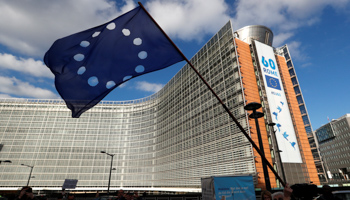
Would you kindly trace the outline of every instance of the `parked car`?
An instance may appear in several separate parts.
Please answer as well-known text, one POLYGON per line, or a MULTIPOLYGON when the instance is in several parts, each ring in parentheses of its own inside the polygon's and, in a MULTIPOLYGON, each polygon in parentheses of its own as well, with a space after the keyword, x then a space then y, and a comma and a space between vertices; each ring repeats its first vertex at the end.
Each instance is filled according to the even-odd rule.
POLYGON ((345 190, 341 191, 336 191, 332 192, 334 196, 335 196, 343 200, 350 200, 350 190, 345 190))

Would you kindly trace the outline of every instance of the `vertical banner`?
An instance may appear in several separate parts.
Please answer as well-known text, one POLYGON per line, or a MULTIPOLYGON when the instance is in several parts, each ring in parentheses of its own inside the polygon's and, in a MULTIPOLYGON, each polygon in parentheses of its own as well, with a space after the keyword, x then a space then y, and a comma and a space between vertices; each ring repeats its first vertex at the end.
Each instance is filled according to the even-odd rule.
POLYGON ((291 116, 282 83, 274 52, 272 47, 257 41, 255 41, 256 48, 261 71, 264 83, 271 116, 274 123, 276 123, 276 127, 277 129, 275 134, 279 148, 282 152, 281 153, 281 159, 283 163, 302 163, 302 161, 293 125, 291 116))
POLYGON ((205 200, 256 200, 254 185, 253 176, 231 176, 229 177, 213 177, 202 179, 202 199, 205 200))

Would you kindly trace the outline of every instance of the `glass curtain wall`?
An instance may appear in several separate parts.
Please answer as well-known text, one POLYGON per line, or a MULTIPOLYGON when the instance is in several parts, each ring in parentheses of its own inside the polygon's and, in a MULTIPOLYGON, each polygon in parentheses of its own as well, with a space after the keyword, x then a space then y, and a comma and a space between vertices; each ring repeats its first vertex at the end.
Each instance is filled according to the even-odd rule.
MULTIPOLYGON (((106 188, 108 181, 111 157, 99 151, 115 154, 110 187, 185 187, 200 188, 201 177, 256 173, 253 152, 250 144, 218 102, 190 67, 186 65, 157 93, 149 97, 136 100, 116 102, 103 101, 77 119, 73 118, 62 100, 0 99, 0 144, 4 144, 0 152, 0 160, 12 160, 11 164, 6 163, 0 166, 0 187, 19 187, 25 185, 31 169, 20 164, 24 164, 34 166, 29 186, 38 187, 61 187, 65 179, 79 179, 77 188, 106 188)), ((238 66, 235 60, 235 47, 233 43, 233 31, 230 21, 190 60, 240 122, 242 126, 248 130, 238 66)))

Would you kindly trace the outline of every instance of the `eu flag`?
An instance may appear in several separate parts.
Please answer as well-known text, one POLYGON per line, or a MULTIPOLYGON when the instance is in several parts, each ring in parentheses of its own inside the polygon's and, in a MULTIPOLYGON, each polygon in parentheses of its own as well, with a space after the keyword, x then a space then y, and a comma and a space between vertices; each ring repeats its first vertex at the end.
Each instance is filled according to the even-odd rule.
POLYGON ((281 88, 280 83, 278 79, 267 75, 265 75, 267 86, 268 87, 276 89, 281 90, 281 88))
POLYGON ((148 15, 144 9, 138 7, 105 24, 56 40, 44 56, 44 62, 50 69, 55 76, 55 86, 58 92, 65 102, 67 106, 72 112, 72 117, 78 118, 81 114, 95 105, 99 102, 109 93, 115 88, 124 82, 140 75, 162 69, 181 61, 185 59, 182 55, 159 27, 154 22, 148 15))

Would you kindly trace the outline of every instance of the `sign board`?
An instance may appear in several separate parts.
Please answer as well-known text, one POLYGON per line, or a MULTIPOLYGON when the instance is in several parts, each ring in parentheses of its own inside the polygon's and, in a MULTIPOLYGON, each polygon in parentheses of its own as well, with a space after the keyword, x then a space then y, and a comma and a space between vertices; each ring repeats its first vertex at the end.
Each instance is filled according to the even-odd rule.
POLYGON ((302 161, 298 144, 291 116, 283 86, 280 74, 275 57, 275 55, 272 47, 257 41, 255 41, 256 48, 259 62, 260 70, 262 74, 270 112, 272 118, 272 122, 276 123, 276 127, 277 129, 275 133, 279 149, 283 152, 280 152, 282 163, 302 163, 302 161))
POLYGON ((202 188, 202 200, 237 200, 235 199, 244 200, 256 200, 254 185, 253 176, 230 176, 228 177, 216 177, 202 178, 201 182, 202 188))
POLYGON ((77 179, 65 179, 64 183, 62 187, 64 189, 75 189, 78 181, 77 179))
POLYGON ((202 196, 202 200, 209 200, 214 199, 215 192, 214 189, 214 181, 212 177, 208 178, 202 178, 201 180, 202 196))

